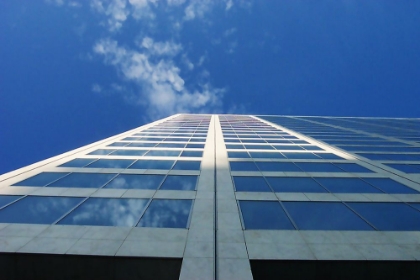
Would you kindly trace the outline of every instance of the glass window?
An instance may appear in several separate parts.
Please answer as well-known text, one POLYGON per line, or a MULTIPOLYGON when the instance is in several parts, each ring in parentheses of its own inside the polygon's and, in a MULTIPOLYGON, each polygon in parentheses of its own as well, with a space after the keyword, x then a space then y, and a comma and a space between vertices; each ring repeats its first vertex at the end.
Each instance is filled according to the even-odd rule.
POLYGON ((373 187, 367 183, 357 178, 315 178, 320 183, 327 189, 331 192, 336 193, 383 193, 378 189, 373 187))
POLYGON ((185 144, 173 143, 161 143, 156 146, 156 147, 163 148, 184 148, 185 144))
POLYGON ((248 153, 246 152, 239 152, 229 151, 228 153, 228 157, 231 158, 248 158, 250 157, 248 153))
POLYGON ((188 144, 187 143, 186 148, 202 148, 200 149, 204 148, 204 144, 188 144))
POLYGON ((89 173, 71 173, 71 174, 48 185, 48 187, 60 187, 81 188, 100 188, 115 176, 116 174, 89 173))
POLYGON ((357 164, 353 163, 334 163, 334 165, 335 165, 347 172, 351 172, 366 173, 372 173, 374 172, 370 170, 357 164))
POLYGON ((92 168, 120 168, 124 169, 131 165, 134 161, 135 160, 123 159, 100 159, 98 160, 87 166, 87 167, 92 168))
POLYGON ((109 155, 116 156, 114 155, 129 156, 140 156, 144 155, 147 151, 145 150, 117 150, 113 152, 109 155))
POLYGON ((100 149, 96 150, 88 154, 89 155, 107 155, 115 151, 116 150, 108 149, 100 149))
POLYGON ((252 162, 230 162, 230 165, 231 171, 259 171, 255 164, 252 162))
POLYGON ((158 143, 131 143, 127 146, 130 147, 153 147, 158 143))
POLYGON ((316 155, 324 159, 338 159, 342 160, 343 158, 331 153, 313 153, 316 155))
POLYGON ((187 228, 188 219, 190 212, 191 208, 192 200, 168 199, 154 199, 139 222, 138 227, 146 227, 169 228, 187 228))
POLYGON ((283 152, 283 154, 286 158, 291 159, 318 159, 320 158, 312 153, 299 153, 287 152, 283 152))
POLYGON ((73 197, 56 197, 34 196, 28 196, 0 210, 0 223, 16 223, 39 224, 51 224, 53 223, 67 212, 69 211, 85 198, 73 197))
POLYGON ((0 208, 22 197, 23 196, 6 195, 0 195, 0 208))
POLYGON ((202 157, 203 153, 202 151, 183 151, 181 155, 181 157, 202 157))
POLYGON ((256 177, 234 176, 233 179, 235 186, 236 191, 247 192, 270 192, 272 191, 264 179, 264 177, 256 177))
POLYGON ((113 143, 106 146, 108 146, 115 147, 113 146, 118 147, 123 147, 129 145, 127 144, 131 144, 127 142, 115 142, 113 143))
MULTIPOLYGON (((206 142, 206 139, 204 138, 191 138, 189 142, 206 142)), ((204 148, 204 144, 200 144, 203 146, 204 148)), ((193 147, 189 147, 187 148, 191 148, 193 147)), ((190 145, 189 143, 188 145, 190 145)))
POLYGON ((61 165, 58 166, 60 167, 84 167, 89 164, 98 159, 85 159, 77 158, 79 159, 74 159, 65 163, 61 165))
POLYGON ((312 151, 317 150, 321 150, 323 149, 317 146, 303 146, 304 149, 307 150, 312 151))
POLYGON ((279 152, 249 152, 252 158, 280 158, 284 159, 285 157, 279 152))
POLYGON ((399 164, 386 164, 386 165, 396 169, 403 172, 408 173, 420 173, 420 169, 418 169, 414 166, 413 165, 399 164))
POLYGON ((374 230, 370 226, 352 211, 342 203, 338 202, 283 202, 284 206, 300 230, 374 230))
POLYGON ((149 199, 141 199, 109 198, 90 198, 83 203, 64 218, 57 224, 78 225, 111 226, 125 226, 130 227, 135 225, 143 212, 148 200, 149 199))
POLYGON ((184 176, 170 175, 166 177, 166 178, 160 189, 165 190, 195 190, 196 185, 198 176, 184 176))
POLYGON ((103 188, 127 189, 157 189, 160 185, 163 180, 164 175, 149 175, 143 174, 139 175, 135 174, 120 174, 103 188))
POLYGON ((323 193, 328 192, 324 188, 311 178, 303 177, 266 177, 268 182, 274 190, 276 192, 298 192, 319 193, 323 193))
POLYGON ((279 202, 275 201, 239 201, 240 206, 243 218, 244 224, 245 229, 275 229, 290 230, 294 230, 294 227, 285 213, 281 206, 279 202))
POLYGON ((44 186, 52 182, 69 174, 70 173, 56 172, 43 172, 41 173, 24 180, 17 183, 13 184, 13 186, 44 186))
POLYGON ((175 161, 171 160, 139 160, 129 167, 129 169, 150 169, 167 170, 171 169, 175 161))
POLYGON ((244 149, 244 146, 243 145, 233 144, 226 144, 226 149, 244 149))
POLYGON ((302 150, 304 149, 300 146, 296 145, 273 145, 276 150, 302 150))
POLYGON ((400 231, 410 231, 414 230, 416 231, 420 230, 420 212, 412 208, 408 205, 403 203, 347 203, 348 205, 373 225, 379 230, 400 231))
POLYGON ((173 170, 200 170, 201 161, 177 161, 173 168, 173 170))
POLYGON ((296 165, 306 172, 344 172, 339 168, 330 163, 319 163, 301 162, 296 162, 296 165))
POLYGON ((405 194, 414 193, 418 193, 417 191, 409 187, 388 178, 363 178, 363 180, 376 187, 387 193, 407 193, 405 194))
POLYGON ((246 149, 256 149, 269 150, 273 150, 274 148, 270 145, 244 145, 246 149))
POLYGON ((256 162, 257 165, 261 171, 268 171, 287 172, 301 172, 301 171, 294 163, 288 162, 256 162))
POLYGON ((145 156, 159 156, 159 157, 163 156, 174 157, 178 157, 181 151, 165 150, 152 150, 145 154, 145 156))
POLYGON ((409 203, 409 205, 415 208, 420 211, 420 203, 409 203))

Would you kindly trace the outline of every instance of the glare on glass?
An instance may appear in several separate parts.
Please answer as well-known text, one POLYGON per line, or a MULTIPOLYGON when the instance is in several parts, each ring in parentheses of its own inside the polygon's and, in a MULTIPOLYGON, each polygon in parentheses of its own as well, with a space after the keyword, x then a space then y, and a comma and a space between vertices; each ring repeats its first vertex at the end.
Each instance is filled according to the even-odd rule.
POLYGON ((77 225, 109 226, 123 226, 130 227, 135 225, 143 212, 148 200, 149 199, 119 198, 89 198, 64 218, 58 222, 58 224, 77 225))
POLYGON ((97 159, 83 159, 77 158, 79 159, 74 159, 59 166, 60 167, 84 167, 91 163, 92 162, 96 160, 97 159))
POLYGON ((188 219, 190 212, 191 208, 192 200, 168 199, 154 199, 149 206, 139 222, 138 227, 144 227, 167 228, 187 228, 188 219))
POLYGON ((0 210, 0 223, 17 223, 40 224, 51 224, 53 223, 83 200, 83 198, 75 197, 56 197, 34 196, 28 196, 0 210))
POLYGON ((160 189, 165 190, 195 190, 196 185, 198 176, 197 176, 168 175, 165 180, 160 189))
POLYGON ((129 169, 150 169, 167 170, 171 169, 175 161, 171 160, 139 160, 129 167, 129 169))
POLYGON ((100 159, 90 164, 86 167, 93 168, 119 168, 124 169, 131 165, 134 161, 135 160, 127 159, 100 159))
POLYGON ((126 189, 157 189, 160 185, 165 175, 155 175, 143 174, 139 175, 135 174, 120 174, 103 188, 126 189))

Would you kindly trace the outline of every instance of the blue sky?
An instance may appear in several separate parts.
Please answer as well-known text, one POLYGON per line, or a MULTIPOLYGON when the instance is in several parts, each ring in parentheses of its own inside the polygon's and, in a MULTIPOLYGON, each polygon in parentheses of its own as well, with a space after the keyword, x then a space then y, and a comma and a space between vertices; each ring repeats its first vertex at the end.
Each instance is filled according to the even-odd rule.
POLYGON ((184 112, 307 115, 420 117, 419 103, 420 85, 420 1, 364 1, 335 0, 323 1, 185 0, 53 0, 45 1, 3 0, 0 5, 0 174, 124 131, 172 114, 184 112))

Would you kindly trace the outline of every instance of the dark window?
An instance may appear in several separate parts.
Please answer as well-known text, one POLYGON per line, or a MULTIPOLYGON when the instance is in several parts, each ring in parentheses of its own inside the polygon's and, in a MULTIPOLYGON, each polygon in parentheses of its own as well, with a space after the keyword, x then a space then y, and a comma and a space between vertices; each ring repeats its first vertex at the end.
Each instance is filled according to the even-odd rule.
POLYGON ((245 229, 272 229, 293 230, 294 227, 285 213, 281 206, 279 202, 275 201, 239 201, 240 206, 243 218, 244 224, 245 229))
POLYGON ((314 180, 312 178, 296 177, 266 177, 268 182, 274 190, 276 192, 298 192, 319 193, 323 193, 328 192, 314 180))
POLYGON ((196 185, 197 181, 197 176, 185 176, 169 175, 165 180, 160 189, 165 190, 195 190, 196 185))
POLYGON ((230 165, 231 171, 259 171, 255 164, 252 162, 230 162, 230 165))
POLYGON ((327 189, 331 192, 336 193, 383 193, 378 189, 373 187, 367 183, 357 178, 315 178, 320 183, 327 189))
POLYGON ((271 190, 266 182, 263 177, 250 177, 234 176, 233 179, 235 186, 236 191, 247 192, 249 191, 254 192, 269 192, 273 191, 271 190))
POLYGON ((258 167, 261 171, 268 171, 287 172, 301 172, 301 171, 294 163, 288 162, 256 162, 256 163, 258 167))
POLYGON ((177 161, 173 168, 173 170, 200 170, 200 166, 201 162, 199 161, 177 161))

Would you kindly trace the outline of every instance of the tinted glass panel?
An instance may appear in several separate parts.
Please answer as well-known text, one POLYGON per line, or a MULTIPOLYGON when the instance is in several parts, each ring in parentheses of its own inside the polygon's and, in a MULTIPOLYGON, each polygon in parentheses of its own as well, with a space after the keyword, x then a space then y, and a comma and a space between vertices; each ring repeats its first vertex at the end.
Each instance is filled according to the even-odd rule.
POLYGON ((87 166, 87 167, 92 168, 120 168, 124 169, 126 168, 134 162, 134 160, 124 159, 99 159, 99 160, 87 166))
POLYGON ((233 179, 235 186, 236 191, 249 192, 247 191, 256 192, 269 192, 273 191, 271 190, 266 182, 263 177, 248 177, 234 176, 233 179))
POLYGON ((334 165, 335 165, 347 172, 353 172, 366 173, 370 173, 374 172, 370 170, 357 164, 351 163, 334 163, 334 165))
POLYGON ((246 152, 228 152, 228 157, 231 158, 248 158, 250 157, 248 153, 246 152))
POLYGON ((311 153, 297 153, 287 152, 283 152, 283 154, 286 158, 291 159, 319 159, 319 157, 311 153))
POLYGON ((154 151, 150 151, 144 156, 164 156, 175 157, 179 156, 180 152, 181 151, 174 151, 156 150, 152 150, 154 151))
POLYGON ((367 183, 357 178, 317 178, 315 179, 331 192, 336 193, 383 193, 378 189, 373 187, 367 183))
POLYGON ((387 193, 418 193, 417 191, 413 189, 395 181, 391 179, 385 178, 363 178, 363 180, 382 190, 387 193))
POLYGON ((374 230, 369 225, 343 204, 339 202, 282 202, 299 229, 304 230, 374 230))
POLYGON ((70 173, 52 172, 44 172, 17 183, 13 184, 13 186, 44 186, 70 173))
POLYGON ((313 153, 320 157, 324 159, 344 159, 334 154, 328 153, 313 153))
POLYGON ((97 150, 92 152, 87 155, 107 155, 113 152, 114 151, 116 150, 106 149, 99 149, 97 150))
POLYGON ((192 201, 190 200, 176 200, 158 199, 154 199, 141 219, 138 225, 140 227, 147 227, 170 228, 186 228, 191 207, 192 201))
POLYGON ((203 153, 202 151, 183 151, 181 155, 181 157, 202 157, 203 153))
POLYGON ((245 230, 246 229, 294 229, 294 228, 281 206, 279 202, 273 201, 239 201, 240 206, 243 218, 245 230))
POLYGON ((5 195, 0 195, 0 207, 2 207, 22 197, 23 196, 17 196, 9 195, 11 196, 5 195))
POLYGON ((117 174, 109 174, 87 173, 72 173, 67 176, 63 178, 48 185, 48 187, 64 187, 85 188, 99 188, 113 178, 117 174))
POLYGON ((286 162, 256 162, 257 165, 261 171, 268 171, 287 172, 301 172, 301 171, 294 163, 286 162))
POLYGON ((150 169, 167 170, 171 169, 174 163, 174 161, 170 160, 139 160, 129 167, 129 169, 150 169))
POLYGON ((230 162, 231 171, 259 171, 255 164, 252 162, 230 162))
POLYGON ((83 198, 69 197, 53 197, 32 196, 19 200, 19 201, 8 206, 0 211, 0 223, 17 223, 40 224, 50 224, 54 222, 67 212, 70 210, 83 200, 83 198))
POLYGON ((420 169, 415 168, 413 165, 397 164, 385 164, 400 171, 407 173, 420 173, 420 169))
POLYGON ((111 146, 120 147, 126 146, 131 143, 125 142, 117 142, 113 143, 109 145, 106 146, 110 146, 113 147, 111 146))
POLYGON ((252 158, 285 158, 280 152, 249 152, 252 158))
POLYGON ((117 150, 113 152, 110 154, 113 155, 131 156, 140 156, 144 155, 147 151, 143 150, 117 150))
POLYGON ((153 147, 158 143, 131 143, 127 146, 130 147, 153 147))
POLYGON ((293 177, 266 177, 268 182, 274 190, 276 192, 303 192, 320 193, 327 192, 323 187, 319 185, 316 181, 311 178, 293 177))
POLYGON ((296 162, 296 165, 306 172, 344 172, 339 168, 330 163, 310 163, 296 162))
POLYGON ((81 225, 115 226, 134 226, 140 217, 149 199, 133 199, 111 198, 90 198, 83 203, 58 223, 58 224, 81 225))
POLYGON ((83 167, 96 160, 97 159, 75 159, 58 166, 61 167, 83 167))
POLYGON ((372 224, 379 230, 391 230, 389 231, 398 230, 403 231, 420 230, 420 212, 403 203, 346 203, 353 209, 372 224))
POLYGON ((177 161, 173 168, 173 170, 200 170, 200 166, 201 162, 199 161, 177 161))
POLYGON ((103 188, 129 189, 157 189, 160 185, 165 175, 147 175, 125 174, 120 174, 103 188))
POLYGON ((156 146, 156 147, 165 148, 163 147, 168 148, 184 148, 185 144, 171 143, 161 143, 156 146))
POLYGON ((183 176, 169 175, 165 180, 160 189, 165 190, 195 190, 196 185, 197 181, 197 176, 183 176))

